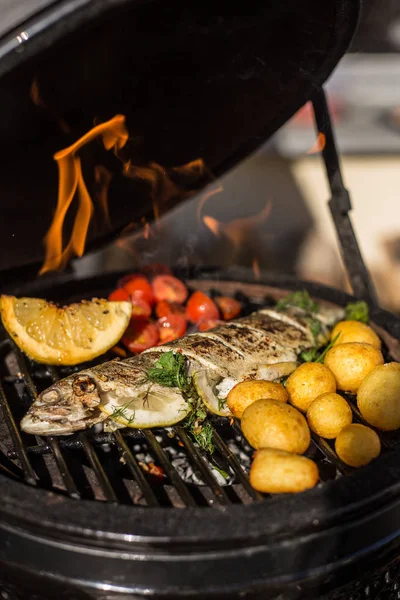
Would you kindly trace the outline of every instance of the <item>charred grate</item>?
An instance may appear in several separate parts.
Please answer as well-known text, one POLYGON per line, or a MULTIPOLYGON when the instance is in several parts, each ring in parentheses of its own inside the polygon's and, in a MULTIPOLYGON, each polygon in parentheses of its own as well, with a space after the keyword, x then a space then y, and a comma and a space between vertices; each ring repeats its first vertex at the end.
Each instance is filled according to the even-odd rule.
MULTIPOLYGON (((200 450, 180 425, 165 429, 145 430, 124 429, 109 433, 103 432, 100 426, 66 437, 43 437, 28 435, 20 431, 19 422, 37 394, 56 380, 82 368, 67 369, 35 364, 25 357, 3 331, 0 346, 0 406, 3 417, 0 424, 0 471, 9 476, 24 481, 28 484, 68 495, 76 499, 87 499, 143 506, 183 507, 246 504, 268 498, 254 491, 249 483, 248 474, 253 450, 248 445, 241 434, 240 425, 218 417, 213 418, 215 452, 211 460, 200 450)), ((354 470, 342 463, 335 453, 333 442, 314 435, 307 455, 318 463, 321 483, 349 474, 354 470)), ((399 446, 398 435, 394 434, 379 434, 384 452, 399 446)), ((255 299, 240 296, 247 313, 257 308, 255 299)), ((348 400, 352 407, 355 422, 364 422, 350 396, 348 400)), ((265 304, 265 298, 258 303, 265 304)))

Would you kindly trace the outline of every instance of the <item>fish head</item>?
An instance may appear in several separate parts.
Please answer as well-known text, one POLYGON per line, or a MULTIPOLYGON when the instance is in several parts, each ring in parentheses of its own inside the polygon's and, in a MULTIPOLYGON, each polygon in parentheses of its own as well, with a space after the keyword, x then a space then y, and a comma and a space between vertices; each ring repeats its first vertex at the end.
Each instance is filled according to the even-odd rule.
POLYGON ((103 421, 105 417, 98 407, 100 400, 100 393, 95 379, 90 372, 80 372, 59 381, 40 393, 21 422, 21 429, 29 434, 44 435, 56 435, 69 434, 76 430, 83 429, 97 422, 103 421))

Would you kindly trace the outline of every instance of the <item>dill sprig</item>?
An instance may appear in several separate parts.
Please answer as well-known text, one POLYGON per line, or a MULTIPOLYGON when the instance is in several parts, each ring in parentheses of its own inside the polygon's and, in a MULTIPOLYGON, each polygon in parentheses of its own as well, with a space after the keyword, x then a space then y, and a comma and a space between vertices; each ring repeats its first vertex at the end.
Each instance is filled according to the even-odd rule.
POLYGON ((369 323, 369 307, 365 301, 358 301, 348 304, 345 308, 345 318, 348 320, 354 320, 359 321, 365 323, 369 323))
POLYGON ((135 416, 135 411, 132 411, 132 412, 131 416, 127 416, 127 410, 130 405, 135 400, 131 399, 133 400, 130 400, 125 404, 114 409, 110 416, 111 419, 117 420, 121 417, 127 421, 128 425, 134 422, 135 416))
POLYGON ((275 309, 281 312, 291 306, 299 308, 307 312, 312 313, 317 313, 319 310, 319 304, 312 300, 309 294, 306 290, 298 291, 289 294, 285 297, 277 302, 275 309))
POLYGON ((214 451, 213 438, 213 427, 208 419, 208 415, 203 403, 196 390, 192 378, 188 373, 186 358, 178 352, 169 351, 164 353, 156 362, 154 367, 149 369, 146 374, 149 381, 168 387, 178 387, 182 393, 185 400, 189 403, 191 410, 189 414, 184 420, 182 424, 189 432, 200 447, 211 455, 214 451))

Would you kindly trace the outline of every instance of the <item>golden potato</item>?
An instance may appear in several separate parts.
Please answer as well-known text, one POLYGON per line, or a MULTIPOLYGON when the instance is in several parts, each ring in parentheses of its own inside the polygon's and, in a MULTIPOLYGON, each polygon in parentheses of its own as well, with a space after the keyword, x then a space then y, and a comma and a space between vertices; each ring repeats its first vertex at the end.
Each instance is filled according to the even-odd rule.
POLYGON ((323 393, 336 392, 336 382, 334 376, 327 366, 319 363, 308 362, 303 364, 287 379, 286 388, 289 394, 290 402, 301 411, 306 412, 312 402, 315 398, 323 393))
POLYGON ((341 430, 341 429, 352 422, 352 412, 350 406, 343 397, 338 394, 330 392, 322 394, 315 399, 308 408, 306 416, 311 430, 320 436, 329 439, 335 439, 341 430))
POLYGON ((347 320, 337 323, 333 329, 331 335, 331 342, 339 335, 338 339, 335 344, 340 344, 354 342, 358 342, 370 344, 380 350, 381 348, 381 341, 379 337, 370 326, 358 321, 350 320, 347 320))
POLYGON ((326 353, 324 363, 333 373, 336 379, 338 388, 342 390, 355 393, 358 389, 362 381, 376 366, 384 363, 383 356, 380 350, 370 344, 354 342, 335 345, 326 353))
POLYGON ((318 467, 311 459, 284 451, 276 449, 266 448, 257 450, 255 454, 254 459, 250 471, 250 482, 253 488, 264 493, 293 493, 300 492, 313 487, 317 484, 319 477, 318 467))
POLYGON ((257 449, 267 447, 280 449, 295 453, 302 454, 307 450, 310 442, 310 431, 306 420, 302 414, 293 407, 278 400, 270 399, 261 399, 254 402, 246 408, 242 416, 241 425, 243 433, 250 445, 257 449))
POLYGON ((381 430, 394 430, 400 428, 400 364, 395 362, 375 367, 365 378, 362 382, 358 390, 357 397, 357 404, 360 411, 365 420, 370 424, 381 430))
POLYGON ((263 380, 251 380, 241 382, 235 385, 229 393, 227 397, 227 404, 233 415, 238 418, 241 418, 244 411, 248 406, 258 399, 267 398, 278 400, 283 402, 287 402, 289 396, 288 393, 282 384, 263 380))
POLYGON ((381 450, 380 440, 376 432, 364 425, 352 423, 343 428, 337 437, 335 443, 335 450, 340 459, 345 463, 353 467, 358 467, 366 465, 379 455, 381 450))

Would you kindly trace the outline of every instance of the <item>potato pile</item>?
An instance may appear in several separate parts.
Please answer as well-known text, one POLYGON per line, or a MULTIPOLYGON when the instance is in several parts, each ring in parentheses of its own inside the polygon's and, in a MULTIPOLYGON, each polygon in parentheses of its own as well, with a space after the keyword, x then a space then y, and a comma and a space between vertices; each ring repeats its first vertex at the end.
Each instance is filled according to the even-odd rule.
POLYGON ((228 395, 227 402, 232 414, 241 420, 242 431, 249 444, 256 450, 250 472, 250 481, 253 487, 262 493, 295 493, 314 487, 319 480, 318 467, 311 459, 303 456, 310 443, 310 430, 322 438, 334 440, 336 453, 345 464, 354 467, 366 465, 380 454, 381 446, 379 437, 374 430, 365 425, 352 423, 353 413, 347 401, 337 390, 357 395, 357 405, 365 421, 380 430, 392 430, 400 428, 400 363, 385 364, 381 350, 381 340, 370 326, 358 321, 347 320, 336 324, 331 335, 331 346, 324 354, 324 362, 304 362, 287 378, 285 386, 279 383, 267 381, 245 381, 237 384, 228 395))

